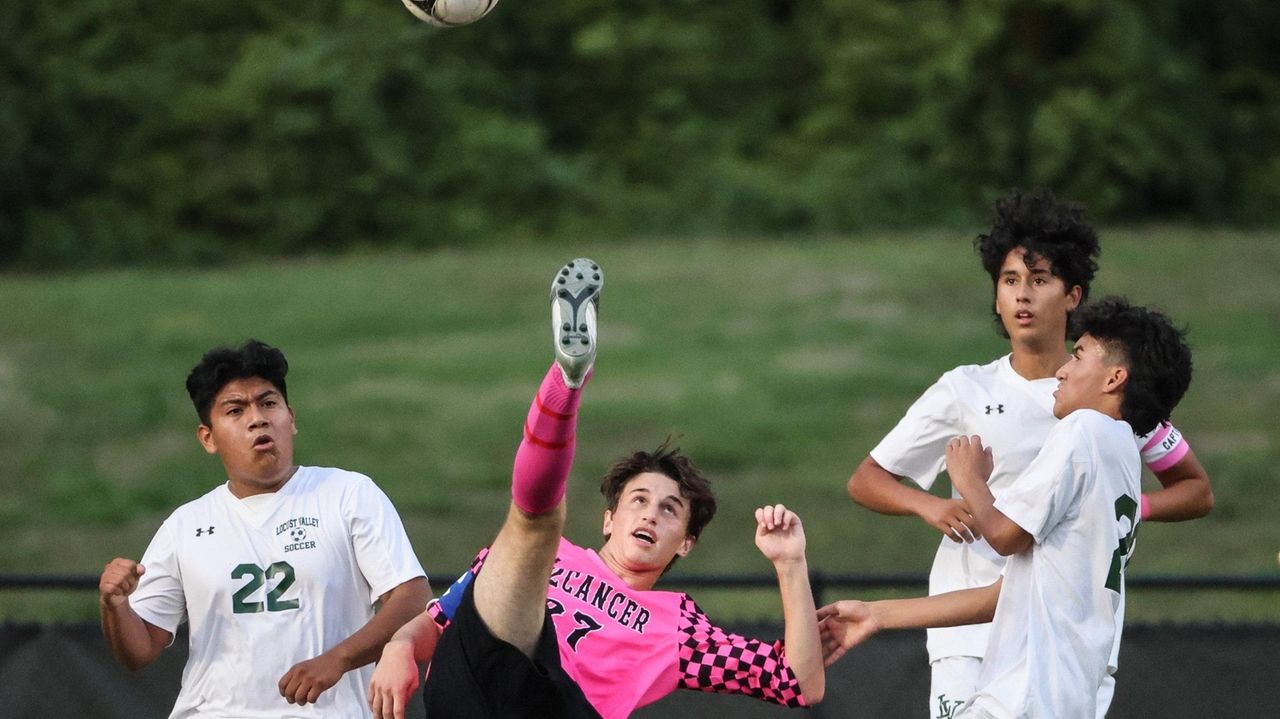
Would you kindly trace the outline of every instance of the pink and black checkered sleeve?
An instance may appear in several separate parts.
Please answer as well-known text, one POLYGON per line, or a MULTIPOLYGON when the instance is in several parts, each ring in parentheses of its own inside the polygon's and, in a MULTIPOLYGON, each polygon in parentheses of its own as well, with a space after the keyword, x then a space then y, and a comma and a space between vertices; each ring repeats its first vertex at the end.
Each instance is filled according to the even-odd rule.
POLYGON ((798 679, 786 660, 782 641, 767 643, 727 632, 712 624, 705 614, 687 595, 681 603, 679 666, 681 677, 680 684, 683 688, 730 694, 742 694, 790 707, 805 707, 798 679))

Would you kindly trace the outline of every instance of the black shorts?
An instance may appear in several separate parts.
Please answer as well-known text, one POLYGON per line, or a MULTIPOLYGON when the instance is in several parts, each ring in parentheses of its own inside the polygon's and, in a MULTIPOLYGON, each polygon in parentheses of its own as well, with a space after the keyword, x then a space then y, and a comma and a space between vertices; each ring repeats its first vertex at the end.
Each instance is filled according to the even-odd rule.
POLYGON ((427 719, 601 719, 581 690, 562 668, 553 623, 547 615, 532 660, 512 645, 495 637, 479 616, 473 598, 474 580, 467 588, 454 616, 438 640, 423 691, 427 719))

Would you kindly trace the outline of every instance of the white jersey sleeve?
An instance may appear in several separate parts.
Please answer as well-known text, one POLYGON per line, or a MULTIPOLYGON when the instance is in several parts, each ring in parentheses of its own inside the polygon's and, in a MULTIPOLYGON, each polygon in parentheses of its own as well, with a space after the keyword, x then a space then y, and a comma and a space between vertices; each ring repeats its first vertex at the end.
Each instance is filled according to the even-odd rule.
POLYGON ((383 594, 409 580, 426 575, 413 550, 401 519, 387 496, 371 479, 359 474, 359 481, 353 482, 344 509, 347 514, 356 561, 370 588, 370 603, 375 602, 383 594))
POLYGON ((955 395, 944 375, 917 399, 898 423, 871 452, 870 456, 884 469, 895 475, 908 478, 927 491, 941 472, 945 458, 945 445, 951 438, 964 433, 955 395))
POLYGON ((1078 498, 1084 488, 1079 478, 1088 476, 1091 453, 1078 447, 1082 436, 1069 416, 1054 427, 1046 437, 1044 446, 1028 468, 995 502, 995 507, 1032 536, 1037 544, 1043 541, 1046 535, 1063 520, 1078 510, 1078 498))
POLYGON ((172 634, 187 619, 185 595, 174 536, 176 520, 172 515, 158 530, 139 562, 145 569, 138 586, 129 598, 130 605, 143 620, 172 634))

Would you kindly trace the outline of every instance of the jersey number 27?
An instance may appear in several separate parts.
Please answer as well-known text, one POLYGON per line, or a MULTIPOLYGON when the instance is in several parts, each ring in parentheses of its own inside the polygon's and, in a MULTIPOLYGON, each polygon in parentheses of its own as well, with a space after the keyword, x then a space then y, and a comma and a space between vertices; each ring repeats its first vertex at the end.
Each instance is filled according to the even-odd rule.
MULTIPOLYGON (((589 634, 603 628, 599 622, 589 615, 577 610, 572 616, 578 626, 566 636, 565 640, 571 650, 576 651, 579 642, 589 634)), ((555 616, 566 612, 564 605, 554 598, 547 598, 547 607, 550 615, 555 616)))

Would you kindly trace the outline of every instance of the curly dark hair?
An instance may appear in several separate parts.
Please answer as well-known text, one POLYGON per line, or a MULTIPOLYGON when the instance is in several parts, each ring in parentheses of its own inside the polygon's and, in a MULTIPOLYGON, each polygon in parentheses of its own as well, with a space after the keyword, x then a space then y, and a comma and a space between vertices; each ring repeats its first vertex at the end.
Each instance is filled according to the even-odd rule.
POLYGON ((1108 296, 1079 310, 1073 320, 1071 335, 1073 341, 1087 333, 1099 342, 1113 360, 1121 362, 1128 368, 1128 375, 1121 408, 1122 417, 1138 435, 1149 434, 1159 423, 1169 420, 1172 412, 1189 387, 1192 374, 1191 352, 1185 340, 1185 332, 1175 327, 1169 317, 1160 311, 1132 305, 1124 297, 1108 296))
MULTIPOLYGON (((1097 233, 1087 221, 1085 207, 1079 203, 1058 201, 1048 188, 1039 187, 1026 191, 1015 189, 997 201, 994 208, 992 227, 989 233, 978 235, 973 244, 995 287, 1001 267, 1009 252, 1020 247, 1025 249, 1027 263, 1043 257, 1048 263, 1051 274, 1062 279, 1069 290, 1074 286, 1081 286, 1081 305, 1087 300, 1091 282, 1098 268, 1096 257, 1101 253, 1097 233)), ((1009 336, 993 306, 994 323, 998 332, 1005 339, 1009 336)))
POLYGON ((257 377, 265 380, 276 386, 287 405, 288 399, 285 377, 288 371, 288 363, 281 350, 254 339, 250 339, 238 348, 222 346, 209 350, 191 371, 186 380, 186 388, 201 421, 206 426, 210 426, 210 415, 213 402, 218 392, 229 383, 236 380, 257 377))
MULTIPOLYGON (((668 439, 651 452, 641 450, 619 460, 610 468, 602 480, 600 490, 606 501, 608 510, 615 511, 627 483, 638 475, 648 472, 658 473, 670 478, 678 485, 681 496, 690 502, 689 520, 686 529, 687 534, 697 539, 716 513, 716 500, 709 481, 687 456, 668 439)), ((675 564, 677 556, 663 571, 675 564)))

